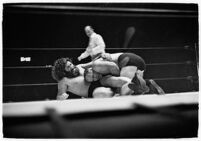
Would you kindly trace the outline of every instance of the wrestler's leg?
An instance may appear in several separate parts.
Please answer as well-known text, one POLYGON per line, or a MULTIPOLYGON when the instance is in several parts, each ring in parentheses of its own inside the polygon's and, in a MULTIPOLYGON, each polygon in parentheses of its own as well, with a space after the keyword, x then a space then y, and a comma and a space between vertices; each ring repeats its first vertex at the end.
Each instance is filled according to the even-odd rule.
POLYGON ((114 93, 111 88, 101 87, 97 87, 99 88, 94 89, 93 94, 93 98, 106 98, 113 97, 114 93))
POLYGON ((135 66, 126 66, 122 68, 120 72, 120 76, 125 77, 126 77, 132 80, 135 75, 136 71, 137 71, 137 67, 135 66))
POLYGON ((116 76, 106 75, 108 76, 103 76, 105 77, 101 78, 100 82, 102 86, 111 87, 121 88, 124 84, 132 82, 130 81, 132 80, 126 77, 122 77, 116 76))
POLYGON ((123 67, 120 73, 121 76, 127 77, 131 79, 132 79, 132 83, 128 84, 124 84, 126 85, 122 86, 121 91, 121 95, 128 95, 132 94, 133 91, 136 94, 143 94, 150 90, 149 89, 146 85, 146 82, 143 77, 143 72, 145 71, 138 70, 136 66, 126 66, 124 67, 123 67))
POLYGON ((122 76, 127 77, 131 79, 132 79, 132 85, 128 84, 130 85, 124 84, 126 85, 122 87, 122 95, 126 94, 130 94, 126 91, 130 91, 128 90, 131 89, 136 93, 134 94, 141 94, 146 92, 147 91, 146 83, 144 79, 143 78, 143 71, 140 71, 137 66, 138 66, 142 69, 145 68, 145 64, 143 59, 140 57, 136 55, 130 53, 126 53, 122 56, 120 56, 119 65, 120 69, 121 67, 120 76, 122 76), (128 87, 131 86, 133 87, 128 87), (127 59, 128 57, 129 59, 127 59), (128 61, 126 60, 130 60, 128 61), (127 65, 126 63, 127 62, 127 65))
POLYGON ((131 81, 132 80, 126 77, 117 77, 109 75, 104 77, 100 80, 100 81, 103 86, 113 87, 120 88, 120 91, 119 92, 121 96, 126 95, 130 95, 135 92, 129 88, 128 85, 129 85, 131 81))
MULTIPOLYGON (((135 74, 137 71, 137 67, 135 66, 126 66, 122 68, 120 72, 120 76, 123 77, 129 78, 131 81, 135 75, 135 74)), ((129 83, 124 83, 126 84, 122 85, 120 92, 120 94, 121 96, 126 95, 130 95, 134 93, 134 90, 132 90, 128 87, 129 83)))

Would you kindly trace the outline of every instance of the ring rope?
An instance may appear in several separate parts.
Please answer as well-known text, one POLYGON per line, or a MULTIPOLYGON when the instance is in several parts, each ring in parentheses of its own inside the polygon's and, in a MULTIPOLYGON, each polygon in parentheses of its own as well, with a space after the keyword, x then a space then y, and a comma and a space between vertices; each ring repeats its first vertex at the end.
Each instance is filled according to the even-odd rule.
MULTIPOLYGON (((14 66, 7 67, 3 67, 3 69, 47 69, 52 68, 52 65, 47 65, 43 66, 16 66, 12 67, 14 66)), ((184 62, 179 62, 165 63, 155 63, 147 64, 145 65, 150 66, 165 65, 183 65, 188 64, 186 65, 190 64, 194 64, 193 63, 192 61, 186 61, 184 62)), ((96 59, 96 58, 92 61, 93 63, 96 59)))
MULTIPOLYGON (((106 50, 177 50, 184 49, 188 49, 193 48, 189 46, 185 46, 183 47, 143 47, 139 48, 141 47, 133 48, 106 48, 106 50)), ((3 48, 3 50, 48 50, 46 51, 55 50, 85 50, 85 48, 3 48)))
POLYGON ((106 12, 104 11, 111 12, 143 12, 149 12, 153 13, 154 12, 159 13, 157 12, 164 13, 198 13, 194 10, 183 10, 167 9, 162 9, 144 8, 133 8, 115 7, 116 8, 111 7, 99 6, 100 7, 88 6, 73 6, 65 5, 60 6, 56 5, 31 5, 25 4, 23 5, 13 5, 12 7, 28 8, 32 8, 32 9, 36 8, 45 9, 52 9, 69 10, 73 10, 78 11, 76 10, 89 11, 101 11, 106 12))
POLYGON ((53 86, 58 84, 56 83, 39 83, 37 84, 7 84, 2 86, 5 87, 17 87, 30 86, 53 86))
MULTIPOLYGON (((53 86, 58 84, 56 83, 39 83, 37 84, 6 84, 2 86, 5 87, 20 87, 23 86, 21 87, 26 86, 53 86)), ((178 77, 164 78, 155 78, 153 79, 157 81, 170 80, 189 80, 198 79, 198 77, 196 76, 188 76, 186 77, 178 77)), ((149 79, 144 79, 147 80, 149 79)))
POLYGON ((3 69, 47 69, 52 68, 52 65, 47 65, 43 66, 21 66, 7 67, 3 67, 3 69))
MULTIPOLYGON (((85 16, 89 16, 90 13, 90 16, 105 16, 122 17, 154 17, 171 18, 198 18, 198 16, 197 12, 189 13, 169 13, 171 14, 163 13, 145 13, 147 12, 142 13, 142 12, 137 13, 132 12, 128 13, 128 12, 117 13, 112 11, 113 12, 107 12, 107 13, 100 11, 71 11, 73 12, 67 11, 50 11, 46 11, 42 9, 37 11, 36 10, 32 10, 26 11, 26 13, 35 14, 56 14, 73 15, 77 14, 75 15, 85 16)), ((24 11, 14 10, 8 12, 19 13, 24 13, 24 11)))

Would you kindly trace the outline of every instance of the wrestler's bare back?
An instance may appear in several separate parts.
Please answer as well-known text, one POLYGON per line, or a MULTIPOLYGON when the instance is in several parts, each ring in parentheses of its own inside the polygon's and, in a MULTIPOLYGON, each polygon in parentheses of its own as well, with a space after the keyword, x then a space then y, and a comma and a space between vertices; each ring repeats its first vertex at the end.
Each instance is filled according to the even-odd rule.
POLYGON ((61 94, 70 92, 82 97, 88 97, 88 91, 90 84, 91 83, 89 83, 84 80, 84 75, 83 77, 84 71, 85 70, 81 67, 77 66, 79 68, 80 72, 80 76, 74 78, 70 78, 64 77, 58 84, 58 95, 63 95, 61 94))

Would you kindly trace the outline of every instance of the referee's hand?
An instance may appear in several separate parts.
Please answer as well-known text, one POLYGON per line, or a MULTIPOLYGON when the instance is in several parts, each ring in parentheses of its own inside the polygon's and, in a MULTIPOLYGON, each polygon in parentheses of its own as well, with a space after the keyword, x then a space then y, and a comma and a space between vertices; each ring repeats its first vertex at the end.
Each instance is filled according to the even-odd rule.
POLYGON ((77 59, 79 60, 77 61, 81 61, 82 59, 80 55, 77 59))

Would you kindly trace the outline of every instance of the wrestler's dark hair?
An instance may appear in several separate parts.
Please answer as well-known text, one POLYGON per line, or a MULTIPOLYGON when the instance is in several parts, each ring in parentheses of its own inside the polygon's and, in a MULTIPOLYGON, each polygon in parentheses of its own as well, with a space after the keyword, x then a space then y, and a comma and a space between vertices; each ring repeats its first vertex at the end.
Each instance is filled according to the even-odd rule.
POLYGON ((54 63, 54 67, 53 65, 51 73, 54 80, 59 81, 64 77, 65 77, 66 73, 65 71, 66 63, 66 62, 70 61, 68 62, 72 62, 73 61, 69 58, 61 58, 57 59, 54 63))

